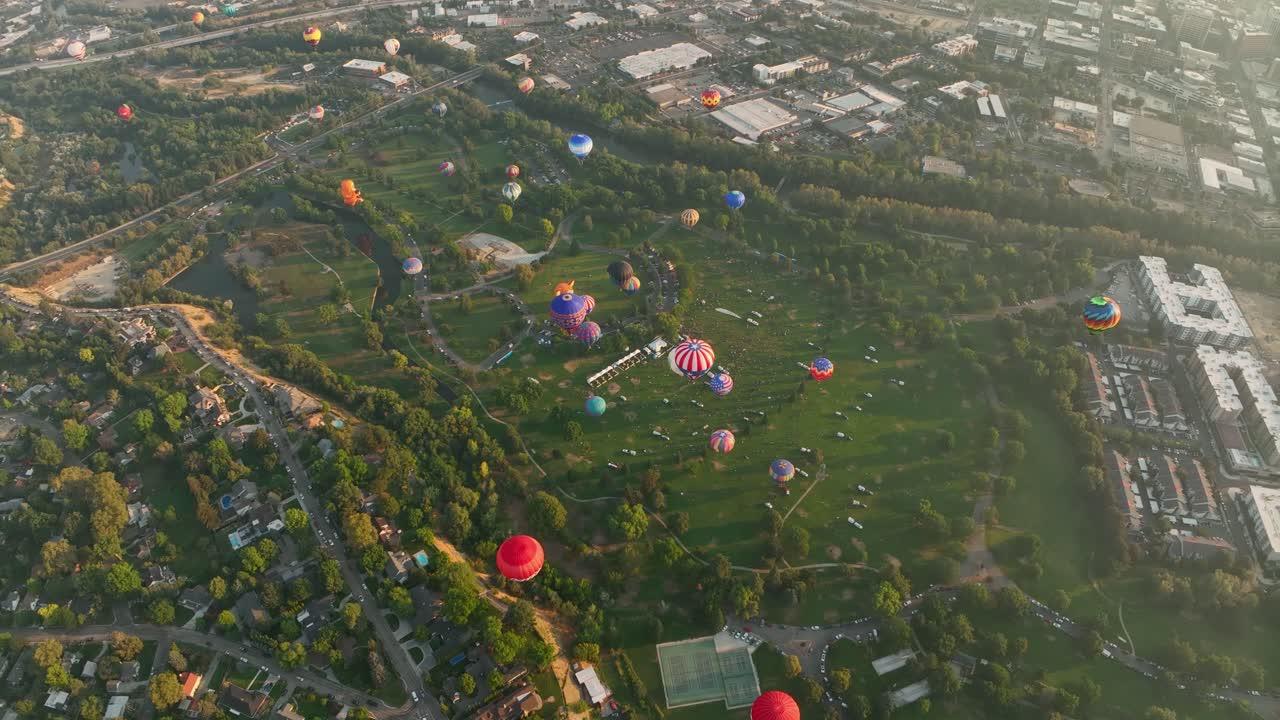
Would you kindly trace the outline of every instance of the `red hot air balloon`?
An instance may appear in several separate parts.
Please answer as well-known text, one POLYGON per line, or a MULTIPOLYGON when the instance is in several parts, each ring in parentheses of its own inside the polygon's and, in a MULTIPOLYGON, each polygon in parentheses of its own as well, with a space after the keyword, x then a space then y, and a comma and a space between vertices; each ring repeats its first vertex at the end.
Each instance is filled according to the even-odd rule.
POLYGON ((518 165, 513 164, 509 164, 505 170, 506 177, 511 181, 516 180, 519 176, 521 171, 518 165))
POLYGON ((127 121, 131 120, 134 114, 131 108, 126 104, 121 104, 116 111, 118 118, 127 121))
POLYGON ((517 582, 525 582, 535 577, 542 569, 544 562, 543 548, 537 540, 528 535, 516 535, 507 539, 499 546, 496 556, 496 563, 499 570, 505 577, 517 582))
POLYGON ((784 692, 772 690, 761 694, 752 704, 750 714, 751 720, 800 720, 800 711, 797 703, 791 696, 784 692))
POLYGON ((715 109, 720 104, 722 97, 720 91, 713 89, 709 89, 701 93, 700 97, 701 103, 706 109, 715 109))

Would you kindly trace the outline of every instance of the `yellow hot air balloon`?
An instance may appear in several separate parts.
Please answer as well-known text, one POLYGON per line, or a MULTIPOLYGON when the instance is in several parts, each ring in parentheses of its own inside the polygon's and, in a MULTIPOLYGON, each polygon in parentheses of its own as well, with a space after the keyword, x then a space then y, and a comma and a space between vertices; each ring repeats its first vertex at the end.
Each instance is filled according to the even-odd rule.
POLYGON ((692 228, 699 222, 700 216, 697 210, 691 208, 684 211, 680 214, 680 220, 682 224, 688 228, 692 228))
POLYGON ((322 33, 319 28, 313 26, 307 27, 303 34, 304 41, 310 46, 314 47, 318 45, 322 38, 322 33))

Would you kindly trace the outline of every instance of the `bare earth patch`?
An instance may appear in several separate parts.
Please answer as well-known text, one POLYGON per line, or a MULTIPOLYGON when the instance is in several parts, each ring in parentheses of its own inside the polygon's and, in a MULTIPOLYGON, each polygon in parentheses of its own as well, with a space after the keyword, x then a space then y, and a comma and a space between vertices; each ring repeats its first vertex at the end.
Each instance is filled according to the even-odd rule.
MULTIPOLYGON (((540 372, 538 375, 538 379, 541 381, 548 381, 552 380, 554 376, 550 373, 544 372, 540 372)), ((530 357, 532 360, 532 356, 527 356, 530 357)))
POLYGON ((579 358, 568 361, 563 364, 564 369, 569 372, 574 372, 579 367, 589 360, 585 358, 579 358))
POLYGON ((1277 357, 1280 352, 1280 298, 1255 292, 1237 290, 1233 290, 1236 300, 1241 307, 1263 351, 1271 357, 1277 357))
POLYGON ((0 113, 0 124, 8 124, 8 140, 19 140, 25 135, 25 126, 22 120, 16 116, 0 113))
POLYGON ((158 72, 144 72, 144 74, 155 79, 161 86, 178 88, 184 91, 203 91, 209 97, 214 99, 237 95, 252 96, 262 94, 273 89, 293 89, 299 86, 286 83, 269 82, 264 74, 257 71, 230 69, 208 74, 183 69, 158 72), (221 82, 219 87, 205 87, 204 82, 206 77, 217 77, 221 82))
POLYGON ((714 470, 719 471, 723 471, 727 466, 722 462, 713 460, 711 464, 714 470))
POLYGON ((920 362, 920 358, 906 358, 895 361, 895 366, 899 368, 905 368, 915 366, 920 362))
POLYGON ((830 544, 826 549, 826 554, 829 559, 833 561, 839 560, 842 554, 842 550, 838 547, 830 544))
POLYGON ((606 391, 611 395, 615 395, 619 393, 622 389, 620 385, 616 383, 611 383, 606 386, 606 391))
POLYGON ((638 378, 632 377, 634 378, 629 378, 629 382, 632 384, 637 386, 640 385, 640 381, 638 378))
POLYGON ((113 297, 117 290, 117 279, 123 264, 115 255, 111 255, 75 271, 69 275, 45 287, 45 292, 58 301, 62 301, 73 297, 91 301, 113 297))
POLYGON ((562 388, 568 388, 571 384, 570 380, 566 379, 561 381, 557 385, 557 387, 562 388))
POLYGON ((791 320, 795 320, 797 316, 797 310, 793 309, 787 312, 787 318, 791 320))

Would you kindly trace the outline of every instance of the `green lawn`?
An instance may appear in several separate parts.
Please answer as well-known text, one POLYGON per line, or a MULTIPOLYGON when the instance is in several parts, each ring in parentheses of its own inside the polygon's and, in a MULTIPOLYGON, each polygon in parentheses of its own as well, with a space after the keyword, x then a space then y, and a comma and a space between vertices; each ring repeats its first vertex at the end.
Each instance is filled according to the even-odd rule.
MULTIPOLYGON (((607 328, 623 320, 643 315, 648 287, 643 287, 640 293, 630 297, 619 290, 608 275, 605 268, 613 261, 626 259, 621 256, 584 250, 577 255, 570 255, 567 248, 559 246, 555 254, 543 260, 530 288, 519 292, 514 279, 500 283, 500 287, 517 292, 529 307, 541 316, 545 316, 546 310, 557 285, 562 282, 574 282, 574 291, 579 294, 591 295, 597 302, 590 319, 607 328)), ((635 272, 648 285, 643 267, 636 267, 635 272)))
POLYGON ((523 327, 521 316, 505 299, 495 294, 479 292, 466 297, 472 309, 465 311, 462 297, 455 301, 438 301, 431 304, 431 310, 435 323, 452 349, 467 360, 478 363, 494 352, 500 344, 500 329, 505 326, 513 333, 523 327))

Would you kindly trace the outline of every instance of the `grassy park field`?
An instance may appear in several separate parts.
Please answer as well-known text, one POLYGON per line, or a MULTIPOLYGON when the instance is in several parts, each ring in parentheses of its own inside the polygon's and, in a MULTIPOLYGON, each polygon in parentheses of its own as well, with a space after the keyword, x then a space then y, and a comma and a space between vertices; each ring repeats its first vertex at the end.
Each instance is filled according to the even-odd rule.
POLYGON ((523 325, 520 314, 513 307, 497 294, 478 292, 452 301, 438 301, 432 304, 432 311, 436 324, 452 349, 468 361, 478 363, 485 359, 497 349, 503 336, 501 330, 505 327, 511 332, 517 332, 523 325))

